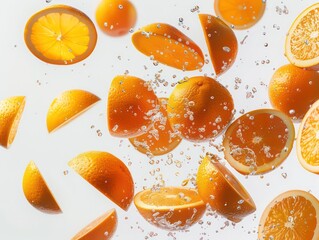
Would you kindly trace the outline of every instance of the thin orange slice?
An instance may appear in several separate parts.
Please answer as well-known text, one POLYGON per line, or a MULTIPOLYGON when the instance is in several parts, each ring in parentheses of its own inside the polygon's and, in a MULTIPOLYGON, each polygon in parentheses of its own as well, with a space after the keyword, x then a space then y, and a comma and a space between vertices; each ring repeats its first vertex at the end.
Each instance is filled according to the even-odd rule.
POLYGON ((95 27, 89 17, 79 10, 69 6, 63 5, 55 5, 44 9, 34 14, 28 21, 25 27, 24 39, 27 46, 34 55, 41 60, 47 63, 63 65, 64 64, 73 64, 83 60, 91 54, 95 47, 97 39, 97 35, 95 27))
POLYGON ((81 114, 98 101, 101 99, 93 94, 87 91, 75 89, 76 90, 69 90, 62 93, 52 101, 47 114, 47 128, 49 132, 51 132, 61 127, 69 122, 81 114))
POLYGON ((199 17, 204 34, 206 42, 216 75, 220 75, 226 71, 232 66, 235 61, 237 55, 238 47, 237 39, 232 29, 220 19, 211 15, 205 14, 199 14, 199 17))
POLYGON ((208 204, 221 215, 234 222, 240 222, 243 218, 257 210, 254 201, 246 190, 231 172, 222 164, 218 160, 217 155, 207 154, 200 165, 198 170, 197 177, 198 192, 204 202, 208 204))
POLYGON ((231 166, 235 168, 239 172, 243 174, 260 174, 268 172, 274 169, 282 163, 289 155, 293 146, 295 135, 294 125, 289 117, 280 111, 272 109, 260 109, 244 114, 232 123, 227 130, 223 141, 225 157, 231 166))
POLYGON ((319 239, 319 226, 318 222, 319 218, 319 201, 311 194, 307 192, 299 190, 293 190, 281 194, 274 199, 265 209, 260 220, 258 231, 258 240, 271 240, 269 239, 278 240, 315 240, 319 239))
POLYGON ((266 4, 266 0, 215 0, 214 6, 216 14, 227 23, 234 27, 236 29, 246 29, 256 24, 260 20, 264 13, 266 4))
POLYGON ((73 240, 106 240, 111 239, 115 232, 117 227, 117 216, 116 211, 117 210, 113 209, 109 211, 108 211, 104 214, 92 222, 84 228, 77 234, 71 239, 73 240))
POLYGON ((142 191, 135 195, 134 200, 135 205, 142 216, 144 218, 150 223, 158 227, 168 230, 182 230, 188 228, 199 220, 205 212, 206 207, 196 191, 192 189, 177 187, 164 187, 157 189, 149 189, 142 191))
POLYGON ((312 105, 312 106, 306 114, 301 123, 299 128, 297 140, 297 153, 298 159, 302 166, 307 170, 314 173, 319 174, 319 100, 312 105))
POLYGON ((132 35, 132 41, 137 50, 147 56, 151 56, 152 59, 162 63, 169 66, 179 69, 188 71, 192 70, 201 69, 204 64, 204 57, 202 52, 198 45, 180 31, 174 27, 168 24, 162 23, 154 23, 143 27, 132 35))
POLYGON ((317 20, 319 16, 319 3, 316 3, 303 11, 295 20, 291 26, 289 30, 286 38, 285 49, 285 54, 289 61, 293 64, 298 67, 305 68, 309 68, 315 70, 319 70, 319 48, 317 44, 319 37, 319 31, 317 23, 317 20))

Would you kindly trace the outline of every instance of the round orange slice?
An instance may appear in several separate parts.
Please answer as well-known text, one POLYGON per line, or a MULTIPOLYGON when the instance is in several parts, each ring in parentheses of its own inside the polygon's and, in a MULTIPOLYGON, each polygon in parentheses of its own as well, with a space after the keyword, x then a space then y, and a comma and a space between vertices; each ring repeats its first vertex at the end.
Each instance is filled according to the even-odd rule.
POLYGON ((232 123, 227 130, 223 141, 225 157, 229 164, 242 174, 260 174, 268 172, 274 169, 282 163, 289 155, 293 146, 295 135, 294 125, 289 117, 280 111, 272 109, 260 109, 244 114, 232 123))
POLYGON ((23 96, 13 96, 15 97, 10 97, 0 101, 0 123, 1 121, 0 128, 0 145, 6 148, 8 148, 12 143, 13 142, 17 132, 19 123, 24 109, 25 103, 25 97, 23 96))
POLYGON ((203 68, 204 62, 204 57, 202 52, 198 45, 180 31, 174 27, 168 24, 162 23, 154 23, 143 27, 132 35, 132 41, 137 50, 154 60, 160 62, 164 64, 178 69, 187 71, 199 69, 203 68))
POLYGON ((168 230, 180 230, 188 228, 199 220, 205 212, 206 206, 194 189, 190 189, 178 187, 164 187, 157 189, 149 189, 139 192, 134 198, 134 202, 140 214, 150 223, 158 227, 168 230))
POLYGON ((111 239, 115 232, 117 227, 117 217, 116 210, 112 209, 101 216, 92 222, 84 228, 77 234, 71 239, 73 240, 106 240, 111 239))
POLYGON ((51 132, 61 127, 69 122, 85 111, 94 104, 100 100, 100 98, 93 94, 87 91, 75 89, 76 90, 69 90, 62 93, 56 98, 52 102, 49 108, 46 121, 47 123, 47 128, 49 132, 51 132))
POLYGON ((319 239, 319 226, 318 222, 319 218, 319 201, 311 194, 307 192, 299 190, 293 190, 281 194, 274 199, 265 209, 260 220, 258 231, 258 240, 278 239, 311 240, 315 240, 319 239))
POLYGON ((246 190, 231 172, 222 164, 218 160, 217 156, 208 153, 202 161, 199 167, 197 175, 197 182, 199 194, 205 203, 207 203, 221 215, 234 222, 240 222, 243 218, 257 210, 254 201, 246 190))
POLYGON ((34 55, 41 60, 47 63, 63 65, 64 64, 73 64, 83 60, 91 54, 95 47, 97 39, 97 35, 95 27, 93 23, 88 16, 79 10, 69 6, 63 5, 55 5, 44 9, 34 14, 28 21, 25 27, 24 39, 27 46, 34 55))

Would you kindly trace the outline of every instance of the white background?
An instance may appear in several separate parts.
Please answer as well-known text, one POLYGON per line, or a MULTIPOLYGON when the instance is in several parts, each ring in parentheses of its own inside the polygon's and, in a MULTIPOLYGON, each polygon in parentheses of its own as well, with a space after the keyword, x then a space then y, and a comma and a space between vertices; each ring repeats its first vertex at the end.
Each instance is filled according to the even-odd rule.
MULTIPOLYGON (((281 167, 263 176, 244 177, 229 167, 251 194, 257 206, 257 211, 235 226, 227 226, 227 220, 221 217, 204 216, 202 224, 197 224, 185 232, 170 233, 148 224, 138 213, 134 205, 126 212, 120 209, 68 168, 67 162, 80 153, 91 150, 108 151, 123 160, 129 167, 134 179, 136 192, 142 190, 143 186, 150 187, 158 182, 156 178, 161 176, 167 186, 180 186, 183 180, 197 172, 199 157, 207 151, 217 153, 216 149, 205 144, 195 144, 185 141, 172 152, 174 160, 181 161, 182 167, 166 164, 167 156, 157 157, 158 164, 150 164, 147 157, 134 150, 128 140, 111 137, 106 127, 106 103, 110 82, 115 75, 122 74, 127 70, 131 74, 147 80, 155 79, 154 74, 163 69, 161 77, 170 83, 168 87, 157 88, 156 92, 159 97, 168 97, 172 89, 170 84, 186 77, 207 74, 211 75, 213 70, 210 63, 205 65, 203 71, 184 72, 162 65, 154 66, 149 59, 134 49, 130 40, 130 34, 119 38, 110 38, 98 30, 99 38, 95 50, 89 58, 75 65, 67 66, 56 66, 46 64, 34 57, 25 46, 23 38, 24 26, 29 17, 40 9, 53 4, 64 3, 78 8, 83 11, 95 22, 94 15, 99 0, 54 0, 50 3, 40 0, 2 0, 0 11, 0 27, 1 31, 0 46, 1 57, 0 74, 0 99, 16 95, 25 95, 27 99, 26 106, 16 138, 9 150, 0 149, 0 239, 13 240, 68 240, 84 226, 111 208, 116 208, 119 216, 119 225, 114 239, 129 240, 143 240, 152 232, 156 234, 152 239, 172 239, 195 240, 199 239, 222 240, 232 239, 241 240, 256 240, 259 219, 264 208, 277 195, 287 190, 296 189, 310 191, 319 198, 319 190, 317 184, 318 177, 304 170, 298 162, 295 148, 281 167), (45 122, 47 110, 52 100, 63 91, 70 89, 85 89, 99 96, 101 101, 84 114, 52 134, 47 133, 45 122), (30 160, 34 160, 40 169, 63 211, 61 215, 47 215, 33 208, 24 197, 21 184, 24 170, 30 160), (102 136, 98 137, 97 130, 102 131, 102 136), (153 177, 150 172, 157 169, 153 177), (149 70, 143 69, 145 64, 149 70), (282 177, 286 172, 287 178, 282 177)), ((249 30, 236 31, 239 43, 247 36, 245 41, 239 45, 239 53, 235 64, 229 71, 217 79, 228 88, 234 97, 238 117, 241 109, 248 111, 259 108, 269 108, 267 85, 275 69, 288 62, 284 56, 284 39, 291 23, 302 9, 316 2, 311 0, 268 0, 265 14, 261 21, 249 30), (290 13, 280 15, 276 7, 283 9, 285 5, 290 13), (236 76, 242 80, 238 90, 234 89, 236 76), (254 87, 257 91, 252 98, 246 99, 247 92, 251 92, 254 87)), ((214 14, 213 1, 201 0, 134 0, 138 13, 138 21, 135 29, 150 23, 159 22, 166 22, 178 28, 200 45, 204 53, 208 54, 198 18, 198 12, 191 11, 195 6, 199 6, 199 12, 214 14), (181 16, 187 29, 178 24, 181 16)))

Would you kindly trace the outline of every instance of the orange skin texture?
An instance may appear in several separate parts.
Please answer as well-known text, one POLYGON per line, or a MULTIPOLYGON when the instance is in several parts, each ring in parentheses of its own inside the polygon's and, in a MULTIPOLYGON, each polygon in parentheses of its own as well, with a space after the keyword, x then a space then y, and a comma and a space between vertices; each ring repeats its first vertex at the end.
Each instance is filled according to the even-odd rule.
POLYGON ((181 134, 185 139, 197 142, 209 140, 210 138, 218 136, 229 123, 233 116, 234 103, 231 95, 228 90, 214 79, 207 77, 200 76, 198 77, 192 77, 176 86, 169 98, 167 110, 170 122, 173 128, 181 132, 181 134))
POLYGON ((232 29, 220 19, 211 15, 205 14, 199 14, 199 17, 204 34, 206 42, 213 65, 216 75, 220 75, 226 71, 232 66, 235 61, 237 55, 238 47, 237 39, 232 29))
POLYGON ((152 56, 152 60, 153 59, 166 65, 182 70, 189 71, 199 69, 201 69, 204 64, 204 57, 202 52, 200 48, 197 44, 184 34, 180 31, 174 27, 168 24, 164 23, 154 23, 143 27, 132 35, 132 42, 137 50, 147 56, 152 56))
POLYGON ((130 137, 135 137, 143 134, 151 127, 152 121, 152 117, 158 110, 158 100, 155 94, 148 84, 140 78, 124 75, 115 77, 112 82, 109 90, 107 110, 108 125, 109 131, 112 136, 129 138, 130 137))
POLYGON ((70 161, 69 161, 68 165, 82 177, 103 194, 119 206, 124 210, 128 209, 132 201, 134 194, 134 185, 133 180, 131 174, 129 170, 126 166, 121 160, 109 153, 96 151, 92 151, 90 152, 86 152, 79 155, 70 161))
POLYGON ((98 6, 96 10, 96 20, 99 27, 103 32, 111 36, 115 37, 122 36, 128 33, 130 29, 134 27, 137 19, 137 14, 136 10, 134 6, 130 1, 126 0, 102 0, 98 6))
POLYGON ((291 64, 283 66, 276 70, 269 84, 269 95, 270 101, 273 107, 283 112, 289 116, 294 120, 301 121, 304 116, 314 102, 319 99, 319 73, 315 71, 310 71, 299 68, 291 64), (294 109, 294 113, 290 111, 294 109))

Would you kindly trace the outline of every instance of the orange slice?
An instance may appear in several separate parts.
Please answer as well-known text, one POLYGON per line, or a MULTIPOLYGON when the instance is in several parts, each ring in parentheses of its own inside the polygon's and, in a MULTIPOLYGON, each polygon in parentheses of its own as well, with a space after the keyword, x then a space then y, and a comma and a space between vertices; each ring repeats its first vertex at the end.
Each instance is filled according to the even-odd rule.
POLYGON ((246 190, 231 172, 222 164, 218 160, 217 155, 207 154, 200 165, 198 170, 197 177, 198 192, 204 202, 208 204, 221 215, 234 222, 239 222, 246 216, 254 212, 256 208, 254 201, 246 190))
POLYGON ((123 209, 127 210, 133 199, 134 193, 134 185, 133 180, 131 174, 129 170, 126 166, 121 160, 109 153, 105 152, 93 151, 89 151, 91 152, 86 152, 79 155, 70 161, 69 161, 68 165, 75 171, 83 178, 103 194, 123 209))
POLYGON ((132 35, 132 41, 137 50, 147 56, 151 56, 151 59, 155 60, 169 66, 179 69, 188 71, 192 70, 201 69, 204 64, 204 57, 202 52, 198 45, 185 35, 177 29, 169 24, 161 23, 154 23, 144 27, 137 31, 132 35))
POLYGON ((39 170, 32 160, 27 166, 24 173, 23 180, 23 191, 25 196, 27 200, 32 206, 41 211, 47 213, 57 214, 62 212, 59 206, 47 185, 39 170))
POLYGON ((79 10, 69 6, 63 5, 55 5, 44 9, 34 14, 28 21, 25 27, 24 39, 27 46, 34 55, 41 60, 47 63, 63 65, 61 64, 73 64, 83 60, 91 54, 95 47, 97 39, 97 35, 95 27, 89 17, 79 10))
POLYGON ((246 29, 256 24, 260 20, 264 13, 266 4, 266 0, 215 0, 214 6, 216 14, 227 23, 234 27, 236 29, 246 29))
POLYGON ((237 54, 238 46, 237 39, 232 29, 221 20, 218 18, 211 15, 205 14, 199 14, 199 17, 204 34, 206 42, 216 75, 219 75, 223 73, 231 67, 235 61, 237 54))
POLYGON ((286 38, 285 49, 285 54, 290 62, 298 67, 305 68, 309 68, 315 70, 319 70, 319 49, 317 45, 319 34, 319 30, 315 20, 319 17, 319 3, 316 3, 303 11, 295 20, 291 26, 289 30, 286 38))
POLYGON ((151 126, 152 122, 152 118, 158 111, 159 103, 158 105, 158 100, 150 85, 146 82, 139 78, 131 76, 124 75, 122 76, 116 76, 112 82, 109 91, 107 109, 108 127, 111 135, 118 137, 135 137, 144 134, 151 126))
POLYGON ((306 114, 300 125, 298 133, 297 142, 297 153, 298 159, 302 166, 307 170, 314 173, 319 174, 319 101, 316 101, 310 109, 306 114))
POLYGON ((319 217, 319 201, 311 194, 307 192, 299 190, 293 190, 281 194, 274 199, 265 209, 260 220, 258 232, 258 240, 278 239, 310 240, 315 240, 319 239, 319 227, 318 223, 319 217))
POLYGON ((51 132, 61 127, 69 122, 85 111, 95 103, 101 99, 93 94, 87 91, 74 89, 76 90, 69 90, 62 93, 52 101, 47 114, 47 128, 49 132, 51 132))
POLYGON ((101 216, 92 222, 84 228, 77 234, 71 239, 73 240, 106 240, 111 239, 115 232, 117 227, 117 217, 116 210, 112 209, 101 216))
POLYGON ((140 136, 133 138, 128 139, 134 147, 140 152, 145 154, 158 155, 162 155, 168 153, 174 149, 180 144, 181 140, 179 136, 178 132, 174 131, 170 125, 169 120, 167 114, 167 97, 159 99, 161 105, 159 113, 154 117, 152 127, 144 134, 140 136))
POLYGON ((12 143, 13 142, 17 132, 19 123, 24 109, 25 103, 25 97, 23 96, 13 96, 15 97, 10 97, 0 101, 0 123, 1 121, 0 128, 0 145, 6 148, 8 148, 12 143))
POLYGON ((139 192, 134 198, 134 202, 140 214, 150 223, 158 227, 168 230, 182 230, 188 228, 199 220, 205 212, 206 207, 204 203, 200 198, 198 194, 195 190, 191 189, 176 187, 165 187, 158 189, 149 189, 139 192))
POLYGON ((227 130, 223 141, 225 157, 231 166, 235 168, 239 172, 243 174, 260 174, 268 172, 274 169, 282 163, 289 155, 293 146, 295 135, 294 125, 289 117, 280 111, 271 109, 260 109, 244 114, 232 123, 227 130))

